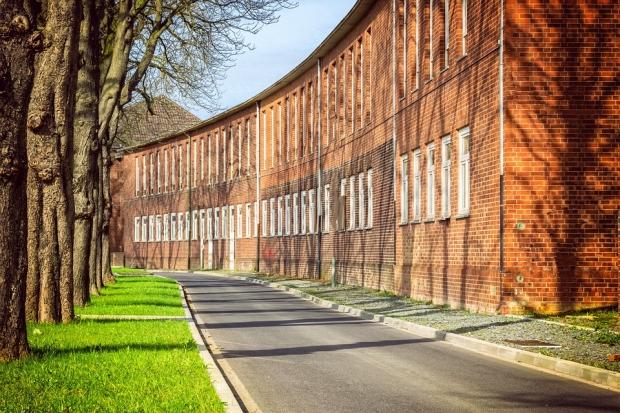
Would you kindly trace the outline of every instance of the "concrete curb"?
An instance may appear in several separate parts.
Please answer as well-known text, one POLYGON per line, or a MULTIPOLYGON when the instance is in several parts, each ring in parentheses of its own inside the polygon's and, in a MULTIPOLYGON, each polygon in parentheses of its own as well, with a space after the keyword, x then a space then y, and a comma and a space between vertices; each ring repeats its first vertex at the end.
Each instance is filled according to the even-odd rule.
POLYGON ((192 336, 197 345, 201 358, 208 372, 212 384, 218 396, 225 403, 225 411, 228 413, 242 413, 243 411, 238 402, 232 390, 225 379, 208 349, 208 346, 199 331, 190 311, 185 293, 179 283, 179 289, 182 299, 182 303, 192 336))
POLYGON ((599 368, 519 349, 437 329, 396 318, 376 314, 363 310, 322 299, 299 290, 279 283, 260 280, 250 277, 206 271, 196 271, 195 274, 210 275, 236 279, 267 286, 286 292, 306 300, 313 302, 322 307, 331 309, 367 320, 384 324, 391 327, 407 331, 425 338, 447 342, 460 348, 540 370, 560 376, 620 392, 620 373, 614 372, 599 368))

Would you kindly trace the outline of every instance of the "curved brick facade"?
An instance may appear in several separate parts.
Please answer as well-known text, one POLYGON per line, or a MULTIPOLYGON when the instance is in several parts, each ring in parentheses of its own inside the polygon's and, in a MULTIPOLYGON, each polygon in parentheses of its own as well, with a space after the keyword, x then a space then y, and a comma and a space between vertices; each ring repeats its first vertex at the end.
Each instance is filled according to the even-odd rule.
POLYGON ((221 268, 329 278, 334 271, 339 281, 394 291, 422 299, 483 311, 553 311, 618 304, 618 218, 620 185, 618 51, 613 42, 618 30, 619 6, 611 4, 557 7, 531 1, 526 14, 519 1, 502 1, 382 1, 360 0, 324 43, 289 75, 256 97, 189 130, 121 153, 111 172, 115 214, 112 226, 113 251, 122 253, 126 265, 161 268, 221 268), (181 216, 183 238, 176 240, 181 216), (573 60, 573 45, 583 48, 573 60), (585 63, 591 67, 586 73, 578 71, 585 63), (599 42, 576 41, 591 36, 599 42), (568 29, 557 24, 569 20, 568 29), (176 221, 173 235, 171 213, 176 221))

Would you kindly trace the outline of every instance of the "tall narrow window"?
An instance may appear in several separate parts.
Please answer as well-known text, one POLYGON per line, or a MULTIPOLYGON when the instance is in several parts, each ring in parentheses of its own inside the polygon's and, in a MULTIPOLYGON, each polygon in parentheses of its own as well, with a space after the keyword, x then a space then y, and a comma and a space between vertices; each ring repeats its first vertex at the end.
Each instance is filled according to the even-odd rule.
POLYGON ((155 241, 159 242, 161 241, 162 229, 162 217, 161 215, 157 215, 155 220, 156 224, 155 237, 155 241))
POLYGON ((239 239, 243 237, 243 220, 242 216, 243 212, 243 207, 241 204, 237 205, 237 229, 236 238, 239 239))
POLYGON ((141 238, 142 242, 147 242, 148 240, 148 218, 147 216, 143 216, 142 219, 142 226, 141 230, 142 234, 141 238))
MULTIPOLYGON (((235 151, 234 130, 232 126, 230 126, 229 129, 229 174, 230 174, 228 179, 232 181, 234 178, 236 168, 235 165, 235 151)), ((233 218, 234 220, 234 215, 233 218)))
POLYGON ((292 115, 293 123, 293 146, 292 150, 293 154, 293 159, 297 159, 297 152, 299 137, 299 119, 298 121, 299 113, 299 102, 297 94, 293 94, 293 111, 292 115))
POLYGON ((170 218, 171 222, 170 227, 170 240, 172 241, 176 241, 177 225, 177 215, 176 213, 172 213, 170 218))
POLYGON ((308 216, 309 216, 308 224, 309 232, 310 234, 314 234, 316 231, 315 223, 316 213, 316 208, 315 189, 311 189, 308 191, 309 203, 309 212, 308 216))
POLYGON ((190 215, 189 211, 185 213, 185 231, 184 240, 189 240, 190 238, 191 226, 190 219, 190 215))
POLYGON ((462 17, 461 15, 462 25, 461 31, 462 33, 462 37, 461 41, 462 45, 462 55, 467 55, 467 47, 468 25, 468 0, 461 0, 461 9, 462 17))
POLYGON ((354 108, 353 119, 354 127, 360 128, 363 124, 362 119, 362 105, 363 97, 361 92, 362 90, 362 57, 363 45, 362 38, 359 38, 356 43, 355 53, 354 70, 355 83, 354 92, 354 108))
POLYGON ((346 189, 347 179, 343 177, 340 182, 340 191, 337 206, 338 206, 337 211, 337 230, 342 231, 346 230, 346 189))
POLYGON ((442 218, 448 218, 451 214, 451 204, 450 200, 451 192, 451 139, 449 135, 442 138, 442 148, 441 152, 442 158, 441 193, 441 212, 442 218))
POLYGON ((372 113, 372 102, 371 95, 373 78, 372 77, 372 50, 373 46, 372 41, 372 31, 369 27, 366 32, 365 55, 364 59, 365 81, 365 120, 366 124, 371 123, 372 113))
POLYGON ((220 231, 219 212, 219 208, 215 208, 214 211, 214 239, 217 240, 220 238, 220 231))
POLYGON ((213 238, 213 209, 208 207, 207 212, 206 235, 206 239, 208 240, 212 240, 213 238))
POLYGON ((205 153, 204 136, 200 141, 200 177, 201 181, 204 181, 205 177, 205 172, 204 163, 205 153))
POLYGON ((160 155, 160 151, 157 151, 156 157, 157 167, 157 193, 160 194, 161 192, 161 168, 160 155))
POLYGON ((215 140, 215 155, 216 159, 215 166, 215 183, 219 182, 220 172, 220 150, 219 135, 219 131, 216 131, 214 136, 215 140))
POLYGON ((266 111, 263 111, 262 114, 262 124, 261 124, 263 132, 263 162, 262 169, 264 170, 266 169, 267 161, 267 115, 266 111))
POLYGON ((177 239, 178 241, 182 241, 184 237, 184 215, 181 211, 180 213, 177 213, 177 239))
POLYGON ((238 151, 238 159, 237 157, 238 165, 238 176, 241 177, 242 175, 242 168, 243 164, 242 159, 242 139, 243 137, 242 132, 242 128, 241 123, 238 123, 237 129, 238 151))
POLYGON ((344 127, 345 123, 346 109, 346 104, 347 84, 346 79, 347 75, 345 54, 341 54, 339 61, 339 81, 340 79, 339 90, 340 90, 338 104, 338 134, 340 138, 344 138, 345 133, 345 129, 344 127))
POLYGON ((202 243, 205 239, 206 234, 205 221, 205 209, 201 209, 199 212, 199 229, 200 235, 199 239, 200 239, 202 243))
POLYGON ((449 49, 450 27, 450 0, 444 0, 444 16, 443 20, 444 24, 444 68, 447 68, 449 65, 449 49))
POLYGON ((293 194, 293 235, 297 235, 299 232, 299 192, 298 194, 297 192, 293 194))
POLYGON ((397 9, 397 29, 396 40, 398 64, 397 67, 399 98, 403 99, 406 95, 407 87, 407 27, 408 23, 407 6, 407 0, 398 0, 397 9))
POLYGON ((193 149, 193 161, 192 165, 193 173, 193 180, 192 187, 196 187, 198 180, 198 153, 199 155, 198 148, 198 142, 194 139, 192 151, 193 149))
POLYGON ((433 61, 434 57, 433 50, 433 16, 434 0, 429 0, 429 10, 428 14, 429 18, 428 22, 429 34, 429 79, 433 79, 433 61))
POLYGON ((356 196, 355 192, 356 188, 355 181, 355 176, 351 176, 349 179, 349 230, 353 230, 356 229, 356 196))
POLYGON ((212 171, 212 141, 210 133, 207 137, 208 144, 207 160, 208 158, 207 174, 208 178, 207 182, 208 184, 212 184, 212 178, 213 180, 212 171))
POLYGON ((245 209, 246 209, 245 214, 246 212, 245 222, 246 220, 246 231, 245 235, 246 239, 251 237, 252 229, 252 224, 251 217, 252 213, 251 208, 251 204, 247 202, 245 209))
POLYGON ((135 217, 134 220, 134 242, 140 242, 141 228, 141 218, 139 217, 135 217))
POLYGON ((283 212, 284 214, 283 207, 283 198, 284 197, 280 196, 277 201, 277 235, 282 237, 283 233, 283 212))
POLYGON ((192 220, 191 235, 191 239, 193 240, 197 240, 198 238, 198 215, 199 211, 198 210, 194 210, 193 212, 192 210, 192 220))
POLYGON ((401 218, 400 220, 401 224, 406 224, 409 219, 409 207, 408 203, 409 195, 409 182, 408 178, 409 174, 408 171, 409 169, 408 156, 409 155, 405 154, 401 156, 401 166, 400 170, 401 188, 401 194, 400 198, 401 206, 400 212, 401 218))
POLYGON ((169 241, 169 231, 170 219, 170 215, 168 214, 164 214, 163 217, 163 241, 169 241))
POLYGON ((140 177, 141 179, 140 172, 139 157, 135 157, 135 192, 136 196, 140 196, 140 177))
POLYGON ((261 232, 263 237, 267 237, 268 224, 267 220, 268 214, 268 201, 266 200, 262 200, 262 206, 261 204, 262 210, 262 215, 261 228, 262 228, 261 232))
POLYGON ((459 138, 459 178, 458 205, 459 215, 465 215, 469 213, 470 209, 470 191, 471 187, 470 180, 470 131, 469 126, 458 130, 459 138))
POLYGON ((229 206, 229 228, 228 226, 229 234, 229 239, 233 240, 235 237, 235 230, 236 232, 235 223, 235 209, 236 209, 234 205, 230 205, 232 206, 229 206))
POLYGON ((368 205, 367 228, 372 228, 374 223, 374 199, 373 176, 373 170, 369 169, 367 172, 367 177, 368 205))
POLYGON ((286 237, 287 235, 288 237, 291 233, 291 211, 290 198, 291 198, 290 194, 286 194, 288 195, 285 195, 285 218, 284 216, 285 221, 284 228, 286 237))
POLYGON ((330 69, 331 73, 332 96, 330 100, 331 101, 330 118, 330 130, 329 132, 330 140, 333 141, 336 139, 338 126, 338 105, 339 97, 338 76, 338 72, 337 63, 333 62, 330 69))
POLYGON ((415 46, 415 86, 418 90, 420 86, 421 69, 420 44, 420 0, 415 0, 415 8, 413 12, 415 15, 415 40, 414 38, 415 46))
POLYGON ((306 233, 307 215, 307 192, 302 190, 301 195, 301 230, 300 230, 302 235, 306 233))
MULTIPOLYGON (((221 142, 222 150, 222 175, 221 182, 226 182, 227 180, 228 175, 227 152, 227 146, 228 146, 226 129, 224 127, 221 132, 222 144, 221 142)), ((226 234, 223 234, 223 237, 226 237, 226 234)))
POLYGON ((314 87, 311 81, 308 86, 309 102, 309 113, 308 142, 306 143, 308 146, 308 152, 313 155, 314 139, 314 126, 315 118, 314 114, 315 110, 314 87))
POLYGON ((172 146, 171 157, 171 189, 172 191, 176 190, 176 146, 172 146))
POLYGON ((179 170, 178 179, 179 177, 178 188, 180 192, 183 188, 183 146, 179 144, 178 149, 178 168, 179 170))
POLYGON ((420 149, 416 149, 413 153, 413 174, 414 178, 413 199, 413 217, 414 221, 421 221, 421 153, 420 149))
POLYGON ((300 118, 301 126, 301 138, 298 144, 295 149, 296 153, 299 153, 299 157, 302 158, 305 154, 305 149, 307 137, 307 103, 306 88, 302 86, 300 90, 301 102, 301 109, 300 118))
POLYGON ((433 143, 429 143, 427 146, 427 215, 426 213, 427 219, 433 219, 435 215, 435 147, 433 143))
POLYGON ((287 96, 285 100, 286 122, 286 135, 285 133, 286 139, 285 147, 286 157, 286 162, 290 161, 290 150, 291 128, 291 110, 289 97, 287 96))
POLYGON ((271 198, 269 204, 269 226, 270 230, 269 233, 271 237, 274 237, 276 234, 275 217, 276 219, 275 213, 276 215, 275 206, 275 198, 271 198))
POLYGON ((150 176, 149 174, 150 183, 149 181, 150 194, 153 194, 155 189, 155 166, 154 153, 150 153, 150 176))
POLYGON ((358 229, 364 229, 366 224, 366 213, 365 184, 364 174, 363 172, 358 175, 358 229))
POLYGON ((258 237, 259 219, 259 203, 260 202, 256 201, 254 203, 254 236, 255 238, 258 237))
POLYGON ((283 118, 282 103, 278 101, 278 146, 277 156, 278 158, 278 164, 282 164, 283 158, 282 150, 283 132, 283 118))
POLYGON ((222 227, 221 238, 225 240, 228 239, 228 206, 222 206, 221 209, 221 223, 222 227))
POLYGON ((330 185, 325 185, 324 188, 323 197, 324 207, 323 212, 324 210, 323 219, 323 233, 330 233, 331 221, 331 202, 330 185))
POLYGON ((164 152, 164 192, 168 192, 169 186, 169 168, 168 149, 165 149, 164 152))
POLYGON ((149 242, 151 242, 155 240, 154 234, 155 235, 154 231, 155 223, 155 216, 149 216, 148 218, 149 222, 149 226, 148 237, 149 242))
POLYGON ((251 173, 251 156, 250 125, 250 120, 246 118, 245 125, 246 132, 246 136, 247 164, 247 169, 246 173, 249 177, 251 173))
POLYGON ((189 188, 191 184, 191 168, 192 160, 190 155, 191 147, 190 149, 190 144, 189 141, 186 145, 186 187, 189 188))
POLYGON ((270 149, 271 163, 271 167, 273 168, 275 164, 275 132, 276 134, 275 115, 274 108, 275 107, 271 106, 270 111, 270 117, 271 123, 270 121, 271 142, 270 149))
POLYGON ((147 184, 147 176, 146 159, 146 155, 142 155, 142 187, 143 195, 146 195, 148 191, 147 184))

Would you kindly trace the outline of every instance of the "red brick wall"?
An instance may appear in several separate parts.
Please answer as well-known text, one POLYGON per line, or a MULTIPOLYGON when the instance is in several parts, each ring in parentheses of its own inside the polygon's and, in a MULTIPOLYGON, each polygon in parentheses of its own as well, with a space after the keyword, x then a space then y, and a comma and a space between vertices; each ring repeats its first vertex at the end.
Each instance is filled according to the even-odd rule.
POLYGON ((506 269, 504 292, 506 306, 516 306, 539 311, 553 311, 618 305, 618 212, 620 208, 620 50, 618 44, 620 29, 620 3, 614 0, 555 2, 508 0, 506 8, 506 269))

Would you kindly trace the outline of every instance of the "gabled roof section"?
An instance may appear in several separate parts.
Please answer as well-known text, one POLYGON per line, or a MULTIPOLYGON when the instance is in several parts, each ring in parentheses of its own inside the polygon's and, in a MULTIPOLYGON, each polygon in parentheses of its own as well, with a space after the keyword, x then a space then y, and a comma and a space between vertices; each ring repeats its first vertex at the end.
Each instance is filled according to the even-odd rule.
POLYGON ((120 116, 117 134, 113 146, 113 150, 121 150, 132 147, 141 146, 158 141, 182 130, 191 128, 200 122, 200 119, 164 95, 152 99, 150 106, 151 112, 145 100, 138 102, 125 108, 120 116))

